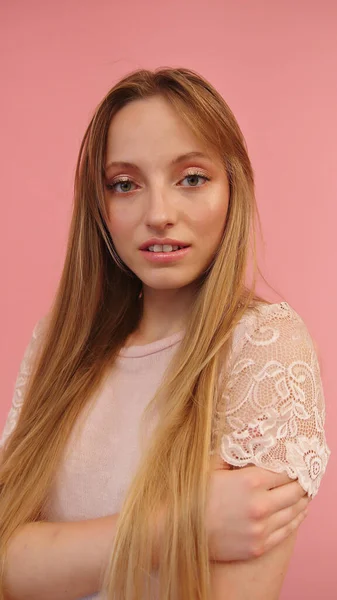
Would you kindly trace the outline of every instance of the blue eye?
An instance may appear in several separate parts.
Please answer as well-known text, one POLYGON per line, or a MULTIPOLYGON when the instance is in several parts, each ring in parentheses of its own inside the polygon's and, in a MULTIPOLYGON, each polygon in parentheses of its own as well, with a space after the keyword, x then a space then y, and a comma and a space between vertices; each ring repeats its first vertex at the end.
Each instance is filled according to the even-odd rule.
POLYGON ((193 173, 186 175, 182 181, 187 180, 185 179, 189 180, 191 185, 187 185, 186 187, 200 187, 202 186, 198 185, 198 180, 204 180, 204 182, 209 181, 210 179, 204 175, 202 175, 198 173, 193 173))
MULTIPOLYGON (((111 191, 113 193, 127 194, 128 193, 134 191, 136 184, 127 177, 123 177, 111 183, 106 183, 105 185, 107 190, 111 191), (132 186, 135 186, 133 189, 132 186)), ((188 179, 188 184, 181 187, 193 188, 194 187, 201 187, 200 181, 203 180, 203 182, 210 181, 210 178, 204 175, 197 172, 193 172, 185 176, 179 183, 183 182, 188 179)))
POLYGON ((135 185, 131 180, 127 178, 123 178, 116 181, 112 183, 106 183, 106 188, 111 191, 113 191, 119 193, 127 193, 131 191, 130 186, 135 185), (117 189, 117 185, 118 186, 123 186, 119 189, 117 189))

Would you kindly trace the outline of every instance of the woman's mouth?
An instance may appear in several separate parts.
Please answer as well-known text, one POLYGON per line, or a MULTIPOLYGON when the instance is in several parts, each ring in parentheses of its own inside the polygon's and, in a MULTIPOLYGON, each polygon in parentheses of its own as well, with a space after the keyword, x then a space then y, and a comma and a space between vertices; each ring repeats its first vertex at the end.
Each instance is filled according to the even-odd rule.
POLYGON ((181 246, 175 245, 176 246, 168 245, 169 244, 161 245, 157 244, 155 245, 149 246, 147 250, 151 252, 170 252, 179 250, 183 248, 185 246, 181 246))
POLYGON ((191 246, 184 246, 186 247, 169 245, 170 244, 161 245, 155 244, 145 249, 141 250, 141 252, 145 258, 151 262, 161 263, 165 264, 179 260, 183 258, 190 252, 191 246))

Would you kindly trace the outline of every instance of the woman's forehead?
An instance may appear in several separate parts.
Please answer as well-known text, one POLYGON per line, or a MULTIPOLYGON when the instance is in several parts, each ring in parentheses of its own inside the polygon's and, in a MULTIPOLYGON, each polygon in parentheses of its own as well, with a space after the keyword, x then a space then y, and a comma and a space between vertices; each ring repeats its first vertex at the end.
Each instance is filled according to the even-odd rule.
POLYGON ((108 133, 105 160, 105 170, 107 171, 113 163, 129 163, 135 164, 141 168, 141 163, 155 161, 165 167, 171 167, 178 163, 179 156, 191 154, 195 153, 194 159, 209 161, 223 167, 223 153, 207 141, 201 132, 195 131, 191 127, 166 98, 159 95, 144 99, 139 99, 132 101, 117 112, 111 120, 108 133))

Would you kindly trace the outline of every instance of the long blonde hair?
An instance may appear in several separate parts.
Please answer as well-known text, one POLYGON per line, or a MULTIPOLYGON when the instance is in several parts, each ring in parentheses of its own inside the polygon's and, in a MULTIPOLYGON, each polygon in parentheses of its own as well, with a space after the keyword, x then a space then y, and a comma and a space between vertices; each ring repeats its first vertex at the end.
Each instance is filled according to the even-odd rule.
POLYGON ((16 428, 5 446, 0 473, 0 553, 4 565, 7 544, 16 529, 26 523, 42 519, 47 496, 75 423, 104 379, 126 339, 137 327, 142 315, 142 301, 138 298, 142 283, 118 257, 108 230, 104 199, 104 166, 108 128, 114 115, 129 102, 160 94, 169 101, 196 135, 222 158, 230 183, 230 200, 223 238, 211 265, 200 280, 183 339, 168 369, 163 382, 149 406, 158 408, 160 417, 127 495, 119 517, 116 536, 104 583, 108 598, 115 600, 138 600, 146 597, 151 576, 151 565, 155 534, 151 525, 160 511, 165 516, 159 568, 160 600, 206 600, 209 596, 209 556, 204 520, 210 453, 217 441, 213 439, 212 426, 218 394, 218 375, 228 356, 233 330, 247 309, 261 299, 255 294, 255 276, 258 270, 255 255, 255 223, 258 216, 255 202, 253 172, 243 136, 233 114, 219 93, 200 75, 188 69, 165 68, 154 71, 142 70, 129 74, 110 90, 97 108, 84 136, 76 168, 73 212, 65 262, 57 292, 43 331, 43 337, 25 392, 25 398, 16 428), (246 274, 250 248, 252 252, 254 277, 251 285, 247 287, 246 274))

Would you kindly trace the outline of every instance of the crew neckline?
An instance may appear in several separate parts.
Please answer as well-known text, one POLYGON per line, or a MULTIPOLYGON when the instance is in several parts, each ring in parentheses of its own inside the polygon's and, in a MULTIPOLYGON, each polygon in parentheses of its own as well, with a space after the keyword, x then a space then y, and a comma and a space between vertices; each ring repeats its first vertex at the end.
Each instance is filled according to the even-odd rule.
POLYGON ((166 337, 147 344, 141 345, 135 345, 127 347, 123 347, 119 352, 119 356, 124 357, 130 358, 146 356, 152 354, 159 352, 168 348, 178 343, 183 337, 185 332, 186 331, 182 330, 166 337))
MULTIPOLYGON (((151 343, 140 345, 134 345, 127 347, 123 347, 119 352, 119 356, 129 358, 141 357, 153 354, 164 350, 180 342, 184 336, 185 332, 184 329, 171 335, 151 343)), ((289 308, 289 304, 285 301, 273 302, 266 304, 263 303, 259 305, 259 310, 267 310, 267 311, 276 306, 282 306, 285 308, 289 308)))

